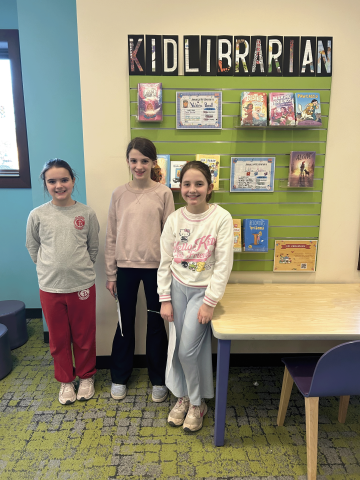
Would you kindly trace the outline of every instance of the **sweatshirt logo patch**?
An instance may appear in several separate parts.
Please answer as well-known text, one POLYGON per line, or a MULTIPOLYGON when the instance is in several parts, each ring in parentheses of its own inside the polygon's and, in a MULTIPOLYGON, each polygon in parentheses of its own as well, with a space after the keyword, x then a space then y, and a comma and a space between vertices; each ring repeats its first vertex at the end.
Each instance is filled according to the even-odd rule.
POLYGON ((89 298, 90 294, 90 293, 89 289, 86 289, 78 292, 78 296, 80 300, 87 300, 89 298))
POLYGON ((188 242, 188 238, 190 235, 190 229, 180 229, 179 233, 180 237, 180 241, 186 243, 188 242))
POLYGON ((74 225, 76 229, 81 230, 84 228, 85 224, 85 218, 82 216, 76 216, 74 220, 74 225))

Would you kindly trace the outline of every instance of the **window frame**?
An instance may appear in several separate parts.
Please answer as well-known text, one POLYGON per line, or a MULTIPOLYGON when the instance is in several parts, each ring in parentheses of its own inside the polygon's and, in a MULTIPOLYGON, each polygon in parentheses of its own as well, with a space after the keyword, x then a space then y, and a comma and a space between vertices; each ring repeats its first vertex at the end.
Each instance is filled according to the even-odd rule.
POLYGON ((0 42, 7 42, 8 46, 8 52, 10 63, 12 83, 14 107, 16 130, 16 138, 19 161, 19 176, 10 177, 0 175, 0 188, 31 188, 31 183, 29 158, 25 112, 21 67, 19 35, 19 31, 15 29, 0 29, 0 42))

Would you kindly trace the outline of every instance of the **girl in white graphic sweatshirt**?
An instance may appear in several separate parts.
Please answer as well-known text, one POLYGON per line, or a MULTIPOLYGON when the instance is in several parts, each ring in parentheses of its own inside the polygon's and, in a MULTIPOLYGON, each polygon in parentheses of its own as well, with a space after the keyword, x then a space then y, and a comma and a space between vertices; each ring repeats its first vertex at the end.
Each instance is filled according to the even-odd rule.
POLYGON ((214 397, 211 351, 211 336, 210 323, 216 303, 222 298, 233 265, 233 224, 231 215, 218 205, 208 204, 213 188, 210 169, 206 164, 198 161, 187 162, 182 170, 180 177, 181 194, 187 205, 168 216, 161 238, 161 260, 158 272, 158 292, 160 297, 162 318, 170 322, 169 331, 169 346, 166 373, 166 385, 178 399, 168 418, 169 424, 173 426, 183 425, 184 431, 196 431, 202 428, 203 417, 208 410, 204 399, 214 397))

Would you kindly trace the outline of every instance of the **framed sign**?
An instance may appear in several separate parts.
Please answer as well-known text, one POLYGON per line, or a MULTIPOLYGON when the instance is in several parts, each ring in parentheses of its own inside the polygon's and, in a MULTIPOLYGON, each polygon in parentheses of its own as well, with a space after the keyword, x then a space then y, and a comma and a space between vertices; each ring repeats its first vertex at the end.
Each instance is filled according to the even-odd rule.
POLYGON ((176 92, 176 129, 222 129, 222 92, 210 92, 176 92))
POLYGON ((275 157, 231 157, 230 190, 230 192, 274 192, 275 157))
POLYGON ((318 241, 316 240, 275 240, 274 263, 273 272, 315 272, 317 247, 318 241))

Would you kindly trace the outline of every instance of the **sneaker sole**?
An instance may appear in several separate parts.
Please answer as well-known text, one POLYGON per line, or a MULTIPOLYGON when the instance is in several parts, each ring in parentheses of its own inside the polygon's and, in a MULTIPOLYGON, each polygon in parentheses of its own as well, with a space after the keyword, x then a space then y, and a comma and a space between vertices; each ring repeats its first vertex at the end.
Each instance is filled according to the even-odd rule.
POLYGON ((127 394, 127 391, 124 395, 120 396, 115 395, 112 393, 111 392, 111 397, 116 400, 120 400, 125 398, 127 394))
POLYGON ((163 397, 159 399, 156 399, 153 395, 152 397, 152 401, 157 403, 161 403, 161 402, 165 401, 168 396, 168 393, 165 393, 167 394, 163 397))
POLYGON ((85 401, 89 400, 94 396, 95 392, 90 396, 88 397, 78 397, 77 395, 77 400, 80 401, 85 401))
POLYGON ((59 403, 63 405, 68 405, 72 404, 76 401, 76 397, 75 400, 71 401, 72 400, 67 400, 66 402, 62 402, 59 398, 59 403))
MULTIPOLYGON (((203 421, 202 421, 200 426, 196 427, 190 426, 184 426, 183 429, 186 433, 191 433, 199 431, 203 426, 203 421)), ((207 412, 207 407, 205 404, 205 409, 204 414, 202 418, 202 420, 207 412)))
POLYGON ((173 427, 181 427, 179 426, 183 425, 184 420, 181 421, 181 423, 176 423, 171 420, 169 421, 168 419, 168 424, 173 427))

